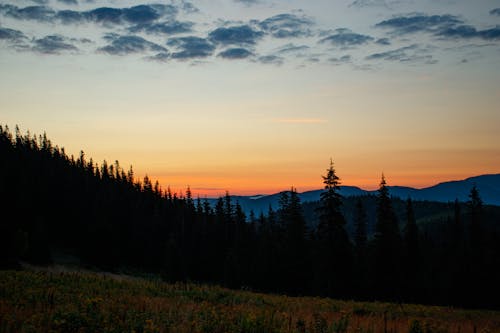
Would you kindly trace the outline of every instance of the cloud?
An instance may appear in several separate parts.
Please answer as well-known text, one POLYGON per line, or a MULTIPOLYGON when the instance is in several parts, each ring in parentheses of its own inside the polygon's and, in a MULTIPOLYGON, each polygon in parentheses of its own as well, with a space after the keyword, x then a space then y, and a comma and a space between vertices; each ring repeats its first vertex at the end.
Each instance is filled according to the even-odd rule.
POLYGON ((496 8, 494 9, 489 12, 491 16, 492 15, 495 15, 500 16, 500 8, 496 8))
POLYGON ((381 45, 388 46, 386 45, 391 45, 391 43, 389 39, 387 38, 379 38, 381 39, 377 39, 375 43, 381 45))
POLYGON ((384 0, 356 0, 349 5, 349 7, 363 8, 366 7, 382 7, 388 9, 392 9, 393 5, 396 5, 401 3, 405 1, 399 0, 390 0, 392 1, 384 0))
POLYGON ((113 55, 125 55, 135 53, 143 53, 149 51, 165 52, 167 49, 159 45, 151 42, 141 37, 132 35, 128 36, 119 36, 115 34, 110 34, 104 37, 106 38, 104 39, 111 40, 111 44, 104 47, 98 49, 99 52, 107 53, 113 55))
POLYGON ((86 11, 84 15, 88 20, 104 24, 121 24, 125 20, 129 21, 133 23, 141 23, 150 22, 156 20, 159 16, 154 9, 148 6, 138 6, 127 9, 121 9, 117 8, 101 7, 87 12, 86 11))
POLYGON ((475 28, 471 26, 467 25, 462 25, 460 26, 452 27, 444 29, 435 34, 438 36, 449 38, 461 38, 465 39, 472 38, 479 38, 487 40, 495 40, 500 39, 500 26, 497 26, 494 28, 483 30, 479 30, 479 31, 475 28))
POLYGON ((156 20, 160 17, 160 13, 154 8, 146 5, 140 5, 129 8, 122 9, 123 15, 125 20, 132 23, 148 23, 152 22, 156 20))
POLYGON ((65 51, 76 51, 79 49, 68 42, 68 39, 62 36, 58 35, 51 35, 38 39, 34 39, 34 45, 32 49, 37 52, 45 54, 59 54, 65 51))
POLYGON ((227 59, 244 59, 249 57, 253 55, 254 54, 250 51, 244 48, 231 48, 219 53, 218 56, 219 57, 227 59))
POLYGON ((209 33, 209 38, 212 42, 225 45, 252 45, 256 44, 257 40, 261 39, 264 34, 263 32, 257 31, 248 25, 243 25, 239 26, 234 26, 226 28, 225 27, 221 27, 214 30, 209 33))
POLYGON ((196 6, 189 2, 183 2, 182 5, 182 10, 187 13, 190 14, 199 12, 199 10, 196 6))
POLYGON ((304 51, 310 49, 310 47, 305 45, 295 45, 291 43, 289 43, 279 48, 277 52, 282 54, 289 53, 304 51))
POLYGON ((261 29, 269 33, 276 38, 284 38, 299 37, 310 36, 311 34, 310 28, 314 23, 312 20, 306 17, 299 17, 293 14, 279 14, 261 21, 259 25, 261 29))
POLYGON ((53 20, 54 16, 56 12, 53 10, 45 6, 29 6, 24 8, 20 8, 16 6, 10 5, 0 5, 0 12, 3 12, 5 16, 11 17, 20 20, 26 20, 45 21, 47 22, 53 20))
MULTIPOLYGON (((85 21, 99 23, 105 25, 115 25, 127 23, 136 24, 150 24, 156 21, 162 17, 175 17, 178 12, 178 8, 172 5, 155 4, 151 5, 139 5, 127 8, 121 8, 101 7, 86 11, 63 10, 57 11, 45 6, 30 6, 23 8, 11 5, 0 5, 0 12, 7 16, 22 20, 32 20, 50 22, 58 20, 65 24, 80 23, 85 21)), ((58 0, 67 3, 76 3, 76 1, 68 0, 58 0)))
POLYGON ((382 60, 386 61, 407 62, 418 62, 428 64, 435 64, 437 61, 429 54, 427 49, 419 47, 417 44, 414 44, 409 46, 403 47, 385 52, 372 54, 366 57, 367 60, 382 60))
POLYGON ((170 52, 169 54, 166 50, 165 52, 161 52, 153 56, 147 57, 148 60, 160 62, 165 62, 169 60, 170 58, 170 52))
POLYGON ((0 40, 5 40, 11 42, 17 43, 27 39, 27 37, 20 31, 7 28, 0 27, 0 40))
POLYGON ((59 0, 57 1, 68 5, 77 5, 78 3, 78 1, 76 0, 59 0))
POLYGON ((378 23, 374 26, 381 28, 386 28, 391 29, 394 34, 400 35, 421 32, 437 32, 464 22, 457 17, 452 15, 409 15, 407 16, 403 16, 395 17, 378 23))
POLYGON ((192 36, 184 37, 171 38, 167 43, 167 45, 178 48, 178 52, 174 52, 172 55, 172 58, 179 59, 183 59, 200 58, 207 57, 213 54, 215 47, 212 43, 207 40, 203 38, 192 36))
POLYGON ((247 6, 249 6, 257 4, 261 1, 258 0, 234 0, 234 2, 242 3, 243 4, 247 6))
POLYGON ((128 30, 134 33, 141 32, 145 32, 151 34, 163 34, 170 35, 182 33, 191 32, 193 27, 194 23, 190 22, 182 22, 175 20, 167 22, 156 23, 150 24, 140 24, 132 27, 128 30))
POLYGON ((478 30, 474 27, 470 25, 465 25, 463 21, 457 17, 452 15, 412 15, 397 17, 377 23, 375 27, 390 28, 394 34, 401 35, 422 32, 430 33, 435 36, 447 39, 462 39, 479 38, 487 40, 493 40, 500 39, 500 26, 483 30, 478 30))
POLYGON ((349 55, 345 55, 339 58, 332 58, 328 59, 329 62, 333 64, 339 65, 341 64, 350 63, 352 59, 353 58, 349 55))
POLYGON ((347 47, 361 45, 369 42, 375 39, 371 36, 359 34, 353 32, 348 29, 336 29, 336 34, 331 35, 320 40, 320 43, 329 43, 335 46, 347 47))
POLYGON ((282 65, 284 61, 285 60, 281 57, 274 55, 265 55, 267 56, 262 56, 258 58, 258 61, 263 64, 269 64, 278 65, 282 65))
POLYGON ((85 20, 85 15, 80 12, 71 10, 61 10, 63 11, 58 11, 56 15, 55 16, 56 19, 60 21, 64 24, 70 24, 79 23, 85 20))

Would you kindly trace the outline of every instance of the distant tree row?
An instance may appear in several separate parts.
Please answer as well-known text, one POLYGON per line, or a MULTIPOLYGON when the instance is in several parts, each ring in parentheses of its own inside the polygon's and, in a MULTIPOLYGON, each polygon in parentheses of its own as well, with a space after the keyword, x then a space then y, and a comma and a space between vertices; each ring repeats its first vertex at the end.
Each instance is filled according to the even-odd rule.
POLYGON ((228 192, 212 207, 207 201, 193 198, 189 187, 183 196, 164 190, 146 176, 142 181, 137 180, 132 169, 125 171, 118 162, 97 164, 82 152, 75 158, 51 142, 46 136, 22 135, 17 127, 13 135, 7 127, 0 128, 0 267, 15 268, 23 261, 39 264, 49 264, 60 256, 69 254, 80 259, 83 265, 110 270, 134 270, 159 274, 167 281, 196 281, 219 284, 233 288, 244 288, 295 295, 318 295, 350 299, 385 300, 483 307, 499 307, 500 238, 496 227, 500 222, 486 215, 477 188, 471 188, 470 199, 466 204, 455 202, 453 215, 445 217, 442 223, 416 223, 412 200, 406 201, 406 221, 399 220, 383 176, 376 200, 375 217, 368 214, 365 206, 373 197, 358 197, 351 220, 355 226, 350 232, 346 228, 347 222, 342 205, 346 201, 339 193, 340 180, 331 162, 323 179, 324 189, 314 211, 316 224, 307 223, 301 202, 294 188, 281 194, 279 209, 256 216, 252 213, 247 217, 238 203, 234 203, 228 192), (373 236, 368 231, 370 218, 376 221, 373 236))

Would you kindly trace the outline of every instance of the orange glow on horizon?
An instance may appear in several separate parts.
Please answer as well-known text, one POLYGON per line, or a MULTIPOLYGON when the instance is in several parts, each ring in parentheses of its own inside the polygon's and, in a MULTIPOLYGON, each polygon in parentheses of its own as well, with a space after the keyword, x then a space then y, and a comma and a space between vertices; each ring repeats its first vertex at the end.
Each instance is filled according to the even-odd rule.
MULTIPOLYGON (((156 178, 153 174, 150 178, 154 181, 158 180, 164 192, 168 187, 174 193, 178 195, 185 195, 188 185, 194 198, 213 198, 224 196, 228 192, 232 195, 240 195, 244 196, 259 195, 268 195, 277 193, 288 190, 293 186, 299 192, 303 192, 321 189, 323 186, 320 176, 315 182, 310 179, 298 180, 288 183, 284 182, 271 181, 263 179, 256 180, 250 179, 236 179, 232 176, 225 179, 203 178, 205 177, 192 178, 190 183, 186 185, 184 180, 165 177, 156 178)), ((449 175, 395 175, 385 174, 388 186, 400 186, 411 187, 419 189, 436 185, 443 182, 461 180, 483 174, 490 174, 496 172, 485 172, 476 174, 460 173, 449 175)), ((381 174, 377 176, 341 179, 341 185, 348 186, 355 186, 365 190, 372 191, 378 189, 380 181, 381 174)))

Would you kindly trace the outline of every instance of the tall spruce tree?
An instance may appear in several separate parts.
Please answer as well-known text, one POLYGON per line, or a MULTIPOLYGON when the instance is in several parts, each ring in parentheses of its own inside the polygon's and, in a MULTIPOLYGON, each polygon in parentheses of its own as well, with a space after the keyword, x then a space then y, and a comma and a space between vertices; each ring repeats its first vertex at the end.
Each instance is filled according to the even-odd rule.
POLYGON ((469 200, 467 204, 469 224, 470 246, 473 251, 481 247, 480 245, 482 240, 481 223, 481 218, 483 208, 482 199, 480 198, 479 191, 474 183, 469 195, 469 200))
POLYGON ((377 201, 377 217, 374 241, 375 241, 375 265, 374 269, 375 273, 375 287, 380 296, 386 298, 395 299, 399 297, 400 287, 400 265, 401 239, 398 222, 394 211, 384 175, 383 174, 378 192, 377 201))
POLYGON ((488 292, 483 289, 482 282, 486 279, 484 267, 484 244, 483 246, 484 236, 482 230, 482 226, 483 204, 479 194, 476 184, 473 184, 469 195, 469 199, 467 202, 467 211, 469 238, 469 244, 467 248, 467 260, 468 264, 466 269, 467 283, 468 288, 467 293, 468 302, 474 305, 478 305, 479 295, 488 292))
POLYGON ((341 211, 342 197, 339 192, 340 188, 340 178, 336 175, 332 159, 330 165, 325 176, 323 176, 324 191, 320 194, 319 221, 315 237, 317 242, 315 270, 316 274, 315 285, 324 293, 331 296, 345 296, 350 290, 349 285, 351 280, 352 266, 351 244, 345 228, 346 221, 341 211))
POLYGON ((308 252, 306 236, 307 230, 305 221, 302 210, 300 199, 295 188, 292 187, 288 193, 282 195, 280 214, 282 222, 283 234, 282 252, 283 278, 282 284, 285 290, 293 294, 303 294, 307 287, 307 281, 310 269, 308 266, 308 252))

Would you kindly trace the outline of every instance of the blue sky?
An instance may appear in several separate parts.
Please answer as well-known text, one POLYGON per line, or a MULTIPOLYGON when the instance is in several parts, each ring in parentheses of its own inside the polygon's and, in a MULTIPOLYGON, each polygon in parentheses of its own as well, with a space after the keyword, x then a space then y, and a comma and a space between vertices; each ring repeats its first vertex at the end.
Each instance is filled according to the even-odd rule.
POLYGON ((320 186, 320 174, 332 156, 345 183, 367 187, 375 186, 383 170, 394 183, 423 186, 439 181, 498 171, 500 159, 500 83, 500 0, 463 1, 445 0, 267 1, 263 0, 217 1, 155 1, 26 0, 22 1, 0 1, 0 113, 2 122, 39 133, 44 131, 76 155, 81 148, 98 160, 119 160, 177 189, 190 185, 201 192, 230 190, 242 193, 258 191, 270 192, 294 185, 303 190, 320 186))

